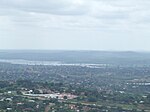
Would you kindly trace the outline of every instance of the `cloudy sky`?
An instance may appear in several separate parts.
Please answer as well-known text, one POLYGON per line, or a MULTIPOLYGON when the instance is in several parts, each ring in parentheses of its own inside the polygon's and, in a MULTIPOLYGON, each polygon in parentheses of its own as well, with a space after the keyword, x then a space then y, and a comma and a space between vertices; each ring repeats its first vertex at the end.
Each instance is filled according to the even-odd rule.
POLYGON ((0 0, 0 49, 55 49, 78 50, 116 50, 145 51, 150 51, 150 0, 0 0))

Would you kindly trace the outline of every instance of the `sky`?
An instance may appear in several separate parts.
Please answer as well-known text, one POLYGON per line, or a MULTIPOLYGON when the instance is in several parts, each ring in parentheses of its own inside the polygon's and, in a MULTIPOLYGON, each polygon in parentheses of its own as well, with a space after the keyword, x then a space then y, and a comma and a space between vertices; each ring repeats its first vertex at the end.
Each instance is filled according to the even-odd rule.
POLYGON ((126 51, 150 51, 150 0, 0 0, 0 49, 35 49, 58 50, 103 50, 126 51))

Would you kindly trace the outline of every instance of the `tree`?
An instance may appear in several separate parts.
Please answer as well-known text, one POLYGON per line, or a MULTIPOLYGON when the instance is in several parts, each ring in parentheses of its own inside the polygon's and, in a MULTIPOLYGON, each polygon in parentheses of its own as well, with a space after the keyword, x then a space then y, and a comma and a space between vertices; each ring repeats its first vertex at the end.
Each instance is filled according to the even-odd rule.
POLYGON ((67 96, 62 97, 65 99, 67 99, 67 96))

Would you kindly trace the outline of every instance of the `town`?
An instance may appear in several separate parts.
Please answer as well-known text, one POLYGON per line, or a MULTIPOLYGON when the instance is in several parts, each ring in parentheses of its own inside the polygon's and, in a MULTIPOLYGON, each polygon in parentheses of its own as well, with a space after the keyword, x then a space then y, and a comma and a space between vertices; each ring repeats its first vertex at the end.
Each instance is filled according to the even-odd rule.
POLYGON ((0 99, 0 111, 3 112, 37 112, 124 112, 150 112, 150 79, 149 75, 150 71, 149 66, 137 67, 131 66, 127 67, 119 66, 121 67, 115 66, 91 67, 87 66, 69 66, 63 65, 59 66, 49 65, 25 65, 4 63, 0 63, 0 99))

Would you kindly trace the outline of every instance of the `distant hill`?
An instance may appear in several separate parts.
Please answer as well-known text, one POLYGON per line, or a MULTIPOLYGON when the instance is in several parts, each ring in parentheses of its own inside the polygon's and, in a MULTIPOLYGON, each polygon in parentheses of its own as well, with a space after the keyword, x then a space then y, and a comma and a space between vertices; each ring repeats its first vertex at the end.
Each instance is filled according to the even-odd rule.
POLYGON ((26 60, 43 61, 60 61, 64 63, 89 63, 106 64, 114 64, 118 65, 122 64, 135 65, 133 64, 149 65, 150 63, 150 53, 142 52, 122 52, 104 51, 57 51, 39 50, 1 50, 0 53, 0 59, 22 59, 26 60))

